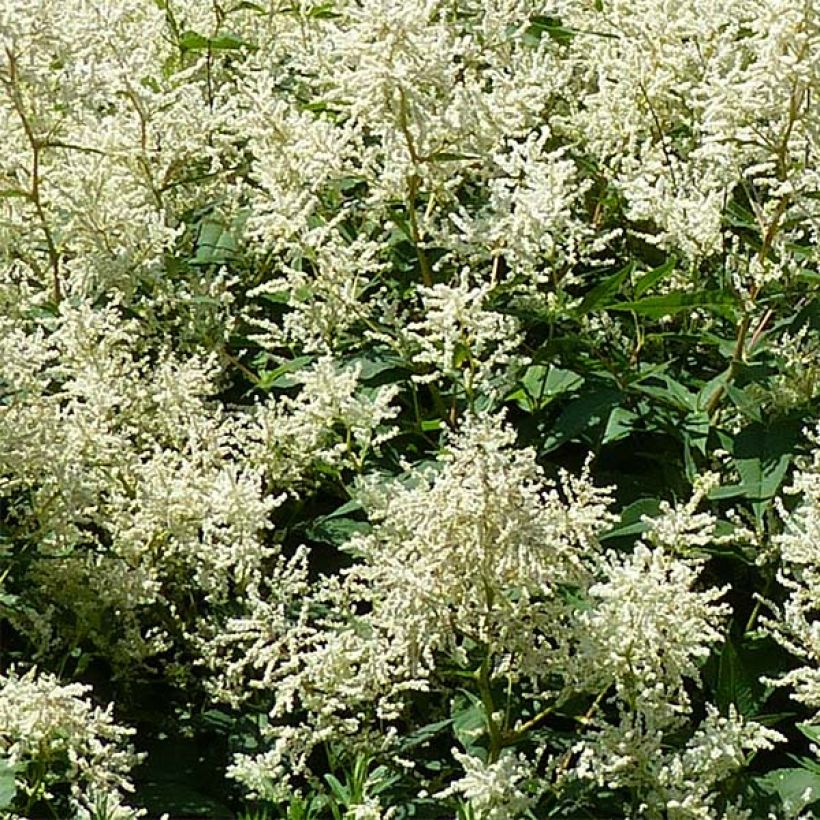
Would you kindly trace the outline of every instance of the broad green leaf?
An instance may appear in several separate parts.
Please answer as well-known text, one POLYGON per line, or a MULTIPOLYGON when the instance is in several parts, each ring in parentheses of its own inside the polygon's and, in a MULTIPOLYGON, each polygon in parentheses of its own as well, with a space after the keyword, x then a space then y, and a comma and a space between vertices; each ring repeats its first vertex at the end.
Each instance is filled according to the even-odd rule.
POLYGON ((817 801, 820 796, 820 775, 804 768, 784 768, 772 771, 758 779, 758 783, 777 794, 783 803, 789 805, 792 817, 796 817, 803 809, 817 801))
POLYGON ((0 758, 0 810, 5 810, 11 806, 16 796, 16 786, 15 779, 16 767, 9 762, 6 758, 0 758))
POLYGON ((730 638, 724 645, 719 659, 716 705, 725 713, 730 705, 734 705, 741 716, 749 718, 755 716, 766 697, 765 687, 759 682, 757 675, 744 664, 744 656, 736 647, 730 638))
POLYGON ((446 730, 453 726, 454 721, 453 717, 443 720, 428 724, 403 737, 396 749, 397 754, 404 754, 417 747, 425 744, 434 738, 439 736, 446 730))
POLYGON ((192 50, 207 49, 209 41, 208 38, 194 31, 190 30, 182 33, 179 39, 179 47, 184 50, 192 50))
POLYGON ((537 398, 544 404, 561 394, 572 391, 580 387, 584 382, 584 378, 577 373, 552 366, 548 368, 546 374, 535 372, 537 365, 527 369, 523 382, 530 395, 537 398))
POLYGON ((555 367, 536 364, 527 368, 520 382, 524 390, 516 390, 508 396, 507 400, 515 400, 522 409, 533 412, 546 406, 558 396, 578 388, 585 382, 583 377, 571 371, 555 367))
POLYGON ((214 51, 237 50, 245 47, 249 47, 250 44, 238 37, 228 33, 209 38, 194 31, 190 30, 182 33, 179 39, 179 47, 184 51, 202 51, 209 50, 214 51))
POLYGON ((245 47, 250 47, 250 44, 235 35, 227 34, 210 38, 210 46, 212 50, 236 50, 245 47))
POLYGON ((570 42, 576 34, 574 30, 563 25, 559 18, 543 15, 535 15, 530 18, 530 24, 525 33, 525 40, 533 42, 537 42, 543 35, 547 35, 551 39, 560 44, 564 45, 570 42))
POLYGON ((742 389, 731 383, 727 383, 725 387, 726 394, 732 402, 743 415, 752 420, 758 422, 762 422, 761 409, 760 403, 742 389))
POLYGON ((697 396, 697 408, 704 410, 708 408, 714 396, 718 391, 725 390, 726 385, 729 377, 730 370, 729 368, 714 377, 701 387, 697 396))
POLYGON ((345 503, 328 515, 324 516, 325 521, 326 520, 348 516, 348 513, 357 511, 363 508, 361 501, 354 499, 345 503))
POLYGON ((189 263, 193 265, 215 265, 224 264, 237 258, 238 254, 238 246, 232 232, 220 221, 213 219, 204 219, 200 226, 199 234, 197 238, 195 254, 189 263))
POLYGON ((585 594, 584 590, 576 585, 564 584, 559 584, 557 590, 560 597, 569 608, 579 611, 587 611, 593 609, 593 603, 589 596, 585 594))
POLYGON ((695 411, 687 415, 684 419, 680 429, 686 445, 698 450, 702 455, 706 454, 707 443, 710 427, 710 420, 708 414, 703 411, 695 411))
POLYGON ((685 411, 695 411, 697 407, 697 396, 680 383, 667 374, 658 373, 645 380, 634 382, 631 386, 639 392, 660 399, 666 403, 685 411))
POLYGON ((275 387, 282 389, 292 387, 300 383, 292 374, 306 367, 314 360, 312 356, 298 356, 291 360, 287 361, 270 371, 261 371, 258 376, 259 380, 257 386, 259 389, 268 390, 275 387))
POLYGON ((741 484, 736 484, 732 485, 721 485, 710 490, 707 497, 711 500, 717 500, 740 497, 745 494, 745 487, 741 484))
POLYGON ((335 546, 342 546, 357 534, 368 532, 371 528, 370 524, 355 519, 340 517, 335 518, 329 517, 315 518, 305 531, 306 536, 314 541, 335 546))
POLYGON ((620 440, 630 435, 634 431, 635 423, 640 417, 633 412, 625 408, 619 406, 614 408, 610 414, 602 439, 602 443, 605 444, 620 440))
POLYGON ((406 367, 406 363, 401 358, 394 354, 383 350, 374 350, 371 352, 350 360, 351 365, 359 365, 359 381, 370 381, 381 375, 397 369, 401 369, 406 367))
POLYGON ((620 289, 633 273, 636 267, 636 262, 631 262, 596 285, 586 294, 577 310, 578 315, 583 315, 593 310, 604 306, 620 289))
POLYGON ((790 419, 782 419, 767 425, 760 423, 753 423, 745 428, 733 439, 731 449, 735 465, 741 478, 745 496, 751 500, 753 509, 758 520, 762 520, 763 513, 783 481, 800 438, 801 424, 790 419))
POLYGON ((641 534, 648 528, 648 524, 643 521, 643 517, 653 517, 659 514, 660 508, 660 501, 656 498, 642 498, 630 504, 622 510, 620 522, 599 538, 603 540, 641 534))
POLYGON ((612 388, 602 387, 586 393, 571 401, 563 411, 547 436, 542 447, 542 452, 549 452, 580 435, 591 428, 604 423, 608 419, 613 408, 619 405, 622 399, 622 393, 612 388))
POLYGON ((665 295, 649 296, 635 301, 615 302, 606 305, 608 310, 623 311, 630 311, 642 316, 652 319, 659 319, 665 316, 683 312, 687 313, 697 309, 705 310, 728 318, 732 317, 734 310, 734 302, 731 297, 719 291, 708 292, 673 292, 665 295))
POLYGON ((820 727, 819 725, 803 723, 798 723, 796 726, 802 734, 806 737, 813 743, 820 744, 820 727))
POLYGON ((478 697, 466 691, 461 691, 454 698, 451 705, 451 713, 453 724, 453 733, 466 752, 486 759, 486 751, 479 743, 486 733, 487 729, 485 713, 483 705, 478 697))

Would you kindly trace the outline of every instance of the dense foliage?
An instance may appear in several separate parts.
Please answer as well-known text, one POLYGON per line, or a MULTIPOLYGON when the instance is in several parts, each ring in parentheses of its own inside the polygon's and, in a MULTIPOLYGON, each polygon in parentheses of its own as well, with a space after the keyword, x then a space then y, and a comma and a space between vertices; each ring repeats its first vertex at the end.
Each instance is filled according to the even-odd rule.
POLYGON ((11 817, 228 817, 309 820, 572 818, 809 818, 820 801, 820 82, 820 3, 808 0, 5 0, 0 3, 0 814, 11 817))

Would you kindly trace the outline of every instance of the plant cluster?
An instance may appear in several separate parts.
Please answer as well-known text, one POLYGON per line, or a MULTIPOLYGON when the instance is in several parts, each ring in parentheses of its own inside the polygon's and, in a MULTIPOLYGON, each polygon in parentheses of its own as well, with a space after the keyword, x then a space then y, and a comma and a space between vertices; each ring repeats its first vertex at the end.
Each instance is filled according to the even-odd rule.
POLYGON ((0 0, 0 794, 0 814, 10 817, 218 817, 356 820, 628 817, 677 820, 811 817, 820 803, 820 114, 820 3, 809 0, 0 0))

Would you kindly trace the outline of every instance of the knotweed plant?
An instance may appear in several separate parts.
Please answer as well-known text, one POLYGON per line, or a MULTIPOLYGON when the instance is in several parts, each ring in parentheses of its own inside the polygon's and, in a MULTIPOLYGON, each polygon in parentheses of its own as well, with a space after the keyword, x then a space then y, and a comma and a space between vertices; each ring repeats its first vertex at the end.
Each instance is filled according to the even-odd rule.
POLYGON ((0 790, 0 814, 11 817, 221 817, 498 820, 545 817, 766 818, 813 817, 820 804, 820 709, 818 396, 820 392, 820 107, 820 4, 815 0, 214 0, 0 0, 0 790))

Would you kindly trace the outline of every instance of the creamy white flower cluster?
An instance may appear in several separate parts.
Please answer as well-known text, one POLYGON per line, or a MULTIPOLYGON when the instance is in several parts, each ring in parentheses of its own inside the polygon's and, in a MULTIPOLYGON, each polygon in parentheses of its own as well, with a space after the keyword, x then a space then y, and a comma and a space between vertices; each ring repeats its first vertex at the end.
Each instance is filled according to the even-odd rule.
MULTIPOLYGON (((628 217, 650 229, 641 231, 644 238, 697 260, 720 250, 723 213, 735 188, 749 193, 754 222, 768 245, 775 244, 782 259, 788 259, 788 238, 815 235, 817 225, 810 202, 819 178, 809 158, 817 149, 817 125, 810 98, 818 76, 818 17, 815 3, 784 0, 687 0, 672 7, 654 0, 617 1, 604 4, 561 2, 555 8, 564 23, 588 34, 574 38, 571 45, 588 83, 583 103, 573 121, 594 154, 612 171, 613 180, 626 199, 628 217), (780 226, 789 221, 795 226, 779 233, 780 226)), ((765 279, 767 262, 761 256, 748 284, 759 287, 765 279)))
MULTIPOLYGON (((400 481, 362 480, 359 492, 374 528, 349 540, 344 548, 357 560, 353 566, 306 593, 306 570, 300 559, 250 605, 248 616, 229 622, 204 651, 218 675, 217 696, 237 704, 254 689, 269 692, 274 703, 268 726, 269 748, 258 756, 239 756, 231 772, 251 793, 282 801, 291 793, 291 778, 309 776, 308 760, 318 743, 331 740, 350 749, 391 749, 391 732, 374 728, 401 719, 411 693, 429 691, 448 669, 464 670, 486 701, 491 758, 485 761, 457 752, 466 774, 439 797, 462 795, 482 817, 516 816, 537 793, 517 788, 529 778, 504 746, 527 737, 527 720, 490 709, 492 681, 504 681, 544 705, 582 696, 592 702, 582 738, 567 755, 548 754, 556 783, 591 782, 633 792, 646 802, 648 817, 678 811, 679 817, 705 817, 716 799, 715 787, 757 750, 767 748, 781 736, 734 715, 724 719, 714 710, 685 750, 658 757, 672 735, 688 726, 693 711, 689 693, 711 648, 721 640, 728 607, 721 602, 725 589, 699 589, 701 561, 679 555, 681 534, 664 547, 663 524, 651 535, 656 545, 639 543, 631 555, 603 551, 596 538, 613 523, 610 491, 594 487, 586 473, 550 486, 535 463, 534 452, 514 447, 514 433, 495 417, 468 419, 435 464, 413 469, 400 481), (725 771, 697 764, 703 743, 722 734, 725 771)), ((706 478, 683 514, 694 546, 708 543, 714 519, 693 513, 710 481, 706 478)))
POLYGON ((707 703, 707 715, 681 751, 671 751, 664 742, 664 730, 647 716, 625 716, 620 726, 609 726, 596 733, 594 739, 577 745, 578 758, 571 777, 592 781, 600 787, 631 790, 633 797, 631 807, 623 807, 636 817, 671 818, 678 820, 707 820, 717 817, 734 820, 752 820, 752 815, 737 804, 717 810, 719 784, 744 767, 756 752, 772 748, 773 744, 785 740, 781 734, 752 721, 743 720, 731 706, 728 716, 721 716, 716 707, 707 703))
POLYGON ((508 818, 522 816, 532 804, 532 797, 521 791, 518 785, 532 775, 526 760, 517 759, 512 753, 502 756, 497 762, 488 764, 480 758, 452 749, 453 756, 464 769, 464 775, 436 796, 462 795, 479 818, 490 820, 504 820, 508 818))
POLYGON ((28 555, 25 574, 14 581, 27 587, 28 607, 10 612, 17 627, 37 637, 41 656, 69 641, 87 640, 121 669, 164 651, 174 643, 168 620, 177 622, 177 632, 201 627, 181 617, 179 606, 193 594, 211 606, 257 583, 265 561, 275 552, 266 539, 285 489, 294 491, 312 465, 350 464, 356 469, 388 433, 382 424, 393 416, 393 388, 379 388, 369 397, 360 392, 356 368, 341 371, 327 359, 294 377, 303 385, 297 397, 271 401, 242 413, 232 413, 213 400, 219 374, 215 357, 179 355, 168 349, 152 352, 143 329, 113 306, 102 310, 62 303, 58 317, 26 321, 0 320, 1 377, 6 398, 0 408, 0 495, 15 506, 19 530, 36 532, 36 549, 28 555))
POLYGON ((521 365, 526 361, 517 351, 523 340, 512 317, 486 309, 483 304, 491 288, 487 285, 470 289, 465 277, 458 286, 437 285, 420 289, 423 302, 423 318, 406 326, 409 340, 415 349, 413 359, 416 364, 429 366, 432 372, 416 375, 416 380, 422 382, 449 377, 458 382, 458 372, 462 373, 462 381, 466 395, 470 398, 477 389, 489 390, 497 384, 499 377, 515 364, 521 365))
POLYGON ((392 433, 387 423, 397 415, 398 408, 392 403, 398 391, 397 386, 383 386, 367 391, 360 385, 361 363, 341 368, 331 356, 323 356, 312 365, 293 374, 293 381, 302 386, 297 396, 271 400, 257 408, 247 434, 256 458, 277 486, 296 488, 312 466, 349 466, 360 470, 366 456, 390 438, 392 433))
POLYGON ((796 507, 789 512, 781 503, 781 514, 784 520, 784 532, 775 540, 780 551, 782 564, 778 579, 788 592, 788 597, 780 609, 765 621, 766 627, 779 642, 798 659, 800 665, 778 679, 778 684, 792 688, 792 698, 820 713, 820 622, 817 617, 820 600, 820 429, 816 429, 808 436, 814 450, 795 475, 787 493, 798 498, 796 507))
POLYGON ((3 360, 0 371, 7 397, 0 411, 0 494, 16 502, 20 528, 36 531, 36 547, 28 563, 30 593, 42 609, 24 617, 51 622, 54 648, 69 636, 61 633, 61 618, 77 619, 72 639, 89 639, 116 663, 126 665, 168 646, 168 631, 145 616, 156 603, 174 617, 180 598, 194 588, 211 601, 226 597, 232 582, 245 583, 257 571, 266 551, 259 537, 279 499, 263 492, 261 471, 235 456, 236 422, 207 399, 214 390, 215 361, 204 357, 179 358, 167 349, 153 361, 144 351, 140 328, 114 307, 97 311, 85 304, 74 309, 64 302, 57 317, 16 325, 7 321, 0 336, 3 360), (115 617, 116 629, 106 622, 105 612, 115 617))
POLYGON ((12 669, 0 677, 0 752, 5 764, 15 772, 15 804, 21 806, 25 817, 30 810, 43 811, 43 806, 53 800, 55 788, 68 785, 77 818, 104 817, 119 820, 138 817, 142 813, 128 807, 123 800, 134 790, 127 773, 140 759, 128 741, 135 731, 118 726, 113 719, 111 704, 106 710, 93 705, 87 696, 91 687, 79 684, 62 685, 55 676, 32 669, 23 675, 12 669))
MULTIPOLYGON (((513 283, 541 301, 577 281, 577 266, 605 264, 619 235, 601 208, 588 205, 592 190, 618 193, 631 232, 686 257, 693 264, 730 249, 738 287, 753 297, 766 282, 799 272, 793 246, 809 247, 816 237, 818 177, 811 160, 818 136, 810 95, 818 76, 818 28, 814 3, 789 0, 688 0, 671 8, 657 1, 598 3, 555 2, 549 12, 529 0, 486 0, 453 8, 431 0, 419 8, 398 0, 336 1, 330 14, 306 4, 211 4, 50 0, 24 6, 8 1, 0 10, 0 131, 7 147, 0 172, 0 244, 9 299, 20 286, 56 300, 67 294, 92 299, 118 292, 127 302, 148 300, 164 322, 179 322, 209 302, 217 314, 212 331, 221 335, 242 315, 254 321, 269 346, 290 343, 325 352, 349 341, 356 323, 378 323, 393 298, 383 291, 385 272, 396 264, 396 239, 403 239, 428 291, 467 262, 478 288, 513 283), (765 247, 733 249, 723 241, 726 206, 738 192, 746 202, 748 225, 765 247), (229 288, 254 295, 254 304, 231 307, 221 263, 253 260, 229 288), (196 263, 164 276, 165 255, 181 249, 196 263), (285 318, 272 318, 265 296, 287 306, 285 318), (192 216, 207 217, 194 236, 189 228, 192 216), (564 34, 541 28, 544 18, 564 34)), ((510 339, 506 322, 495 327, 496 343, 510 339)))
MULTIPOLYGON (((71 648, 88 647, 118 674, 181 649, 200 653, 214 695, 237 707, 268 694, 264 749, 237 758, 230 774, 251 794, 282 801, 311 776, 311 758, 326 741, 356 752, 392 754, 412 697, 447 690, 451 672, 474 688, 485 712, 487 758, 455 751, 462 774, 437 794, 442 801, 465 800, 484 817, 514 816, 534 801, 537 762, 517 754, 542 715, 574 698, 588 710, 573 741, 542 756, 556 790, 592 784, 632 795, 628 810, 650 816, 711 817, 721 782, 778 737, 752 722, 713 710, 693 729, 693 691, 730 614, 723 590, 704 586, 702 549, 720 543, 715 515, 697 510, 713 481, 705 476, 684 505, 664 505, 632 550, 606 551, 598 539, 614 522, 612 491, 594 486, 588 468, 552 483, 500 415, 486 411, 529 361, 531 328, 517 318, 523 305, 541 320, 576 319, 587 334, 632 356, 631 328, 612 314, 574 312, 590 282, 636 241, 684 261, 658 288, 736 290, 757 343, 770 317, 751 325, 763 288, 797 281, 818 256, 820 16, 815 0, 553 0, 421 0, 198 2, 191 0, 0 0, 0 500, 13 568, 4 575, 3 616, 42 663, 71 648), (345 571, 324 576, 306 547, 294 548, 282 510, 307 504, 329 475, 340 493, 354 492, 368 519, 347 542, 345 571), (453 429, 442 452, 388 480, 370 469, 398 428, 399 408, 415 400, 418 432, 426 434, 420 394, 453 429), (365 378, 366 356, 375 343, 396 357, 407 378, 403 388, 365 378), (268 389, 253 368, 260 361, 284 366, 290 380, 252 402, 243 387, 268 389), (502 685, 524 712, 499 709, 492 693, 502 685)), ((78 812, 127 791, 124 733, 83 699, 87 690, 49 676, 3 676, 0 737, 13 761, 33 758, 28 736, 67 758, 78 812)), ((788 599, 767 627, 803 664, 782 678, 804 705, 820 710, 820 547, 820 455, 793 480, 798 501, 779 540, 788 599)), ((805 382, 786 385, 782 405, 816 396, 816 333, 794 329, 781 354, 805 382)), ((376 817, 379 800, 368 797, 352 814, 376 817)))

